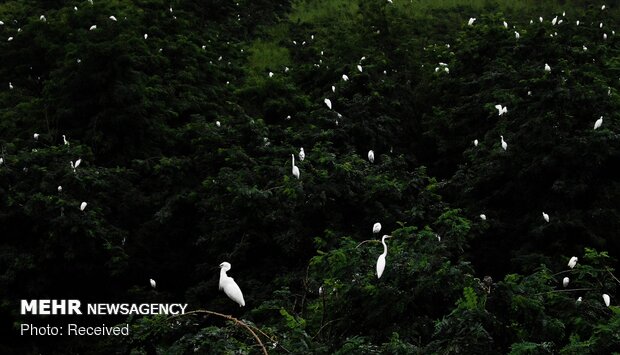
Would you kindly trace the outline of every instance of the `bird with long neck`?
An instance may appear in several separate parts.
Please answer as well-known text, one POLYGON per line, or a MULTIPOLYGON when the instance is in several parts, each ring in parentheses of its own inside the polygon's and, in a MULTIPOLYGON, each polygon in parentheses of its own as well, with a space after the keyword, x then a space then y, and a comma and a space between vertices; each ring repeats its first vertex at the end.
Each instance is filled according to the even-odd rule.
POLYGON ((384 248, 384 252, 378 257, 376 268, 377 274, 377 278, 381 277, 386 265, 387 246, 385 242, 386 238, 387 239, 392 237, 388 235, 384 235, 382 238, 381 243, 382 243, 384 248))
POLYGON ((300 172, 298 167, 296 166, 295 165, 295 158, 294 154, 290 154, 292 155, 292 173, 298 180, 300 177, 300 172))

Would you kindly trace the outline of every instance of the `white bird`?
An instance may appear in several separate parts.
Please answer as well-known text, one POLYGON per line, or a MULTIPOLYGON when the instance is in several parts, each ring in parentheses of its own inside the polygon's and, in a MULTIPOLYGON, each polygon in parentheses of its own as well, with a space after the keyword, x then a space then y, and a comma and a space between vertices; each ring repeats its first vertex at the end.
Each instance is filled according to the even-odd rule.
POLYGON ((579 299, 576 300, 576 303, 581 303, 582 301, 582 297, 581 296, 577 298, 579 299))
POLYGON ((368 161, 369 159, 370 163, 374 163, 375 155, 374 157, 374 152, 373 150, 369 150, 368 153, 368 161))
POLYGON ((4 161, 4 160, 1 156, 0 158, 0 165, 2 165, 4 161))
POLYGON ((552 25, 556 25, 558 18, 556 15, 552 20, 552 22, 551 20, 552 25))
POLYGON ((336 89, 334 85, 332 85, 331 88, 332 92, 335 93, 336 89))
POLYGON ((292 155, 292 173, 298 180, 300 177, 300 171, 299 169, 295 164, 294 154, 290 154, 292 155))
POLYGON ((217 127, 221 127, 221 125, 220 121, 216 121, 216 125, 217 127))
POLYGON ((476 146, 477 147, 479 143, 477 139, 476 138, 473 142, 475 147, 476 146))
POLYGON ((148 280, 150 281, 150 285, 152 288, 156 288, 156 281, 152 279, 148 280))
POLYGON ((10 90, 14 89, 14 87, 10 81, 9 84, 9 89, 12 89, 10 90))
POLYGON ((272 76, 273 78, 274 73, 273 72, 269 72, 268 76, 271 78, 272 76))
POLYGON ((347 75, 345 74, 343 74, 342 77, 343 81, 348 81, 349 79, 347 75))
POLYGON ((75 161, 74 168, 77 169, 77 168, 81 163, 81 159, 79 159, 75 161))
POLYGON ((582 48, 583 48, 583 51, 587 51, 587 48, 584 44, 582 48))
POLYGON ((543 219, 548 223, 550 219, 549 220, 549 215, 547 213, 543 212, 542 213, 543 219))
POLYGON ((545 64, 544 70, 547 72, 550 72, 551 71, 551 67, 546 63, 545 64))
POLYGON ((610 305, 610 296, 608 294, 603 294, 602 296, 605 304, 608 308, 610 305))
POLYGON ((506 21, 505 22, 504 20, 503 25, 507 30, 508 26, 508 25, 506 21))
POLYGON ((46 17, 43 15, 41 15, 40 18, 41 21, 46 22, 46 17))
POLYGON ((567 264, 569 268, 573 269, 576 265, 578 261, 578 257, 574 256, 570 258, 568 264, 567 264))
POLYGON ((92 30, 90 31, 97 29, 97 26, 96 25, 92 25, 89 30, 92 30))
POLYGON ((498 104, 494 106, 498 111, 498 116, 502 116, 503 114, 507 113, 507 107, 505 106, 500 105, 502 104, 498 104))
POLYGON ((298 155, 300 160, 300 161, 304 161, 305 157, 305 153, 303 147, 301 147, 298 155))
POLYGON ((473 25, 476 20, 476 18, 470 18, 468 22, 468 25, 471 26, 473 25))
POLYGON ((603 122, 603 116, 599 116, 601 117, 595 122, 594 126, 594 130, 595 130, 601 127, 603 122))
POLYGON ((382 243, 384 248, 384 252, 378 257, 376 267, 377 274, 377 278, 381 277, 384 271, 386 264, 387 246, 384 240, 392 237, 388 235, 384 235, 382 238, 381 243, 382 243))
POLYGON ((143 37, 144 37, 145 41, 148 37, 148 34, 145 33, 143 37))
POLYGON ((563 287, 567 287, 570 281, 569 277, 564 277, 562 282, 563 286, 563 287))
POLYGON ((227 296, 241 307, 245 306, 245 302, 241 291, 239 287, 232 277, 227 276, 226 272, 231 269, 231 264, 227 262, 223 262, 219 265, 221 270, 220 269, 219 289, 224 291, 227 296))
POLYGON ((603 23, 601 22, 599 26, 599 28, 602 28, 603 27, 603 23))
POLYGON ((606 6, 607 5, 602 5, 601 10, 605 10, 606 6))
POLYGON ((376 234, 380 232, 382 227, 380 223, 378 222, 373 225, 373 233, 376 234))
POLYGON ((69 144, 68 140, 67 140, 65 135, 62 135, 63 139, 64 146, 65 145, 69 145, 69 144))
POLYGON ((515 32, 515 38, 518 39, 520 38, 520 36, 519 32, 515 31, 514 34, 515 32))
POLYGON ((357 68, 360 73, 361 71, 362 73, 363 69, 361 65, 357 65, 357 68))
POLYGON ((87 202, 82 202, 80 206, 80 210, 83 211, 84 211, 87 206, 87 202))
POLYGON ((485 221, 487 220, 487 218, 485 214, 480 214, 480 218, 485 221))
POLYGON ((33 136, 35 140, 38 140, 39 136, 39 134, 38 133, 34 133, 33 136))
POLYGON ((117 21, 116 17, 114 16, 110 16, 109 19, 113 21, 117 21))
POLYGON ((59 185, 57 188, 57 189, 59 193, 62 192, 62 186, 59 185))
POLYGON ((330 110, 331 108, 332 110, 332 104, 330 99, 328 98, 326 98, 325 97, 324 102, 330 110))
POLYGON ((539 22, 542 23, 543 21, 543 17, 539 17, 539 22))
POLYGON ((576 26, 579 26, 580 25, 580 21, 578 19, 576 22, 576 26))
POLYGON ((605 32, 603 35, 603 39, 607 40, 605 39, 607 39, 607 35, 605 32))
POLYGON ((508 146, 506 142, 504 140, 503 136, 500 136, 501 140, 501 145, 504 150, 507 150, 507 146, 508 146))

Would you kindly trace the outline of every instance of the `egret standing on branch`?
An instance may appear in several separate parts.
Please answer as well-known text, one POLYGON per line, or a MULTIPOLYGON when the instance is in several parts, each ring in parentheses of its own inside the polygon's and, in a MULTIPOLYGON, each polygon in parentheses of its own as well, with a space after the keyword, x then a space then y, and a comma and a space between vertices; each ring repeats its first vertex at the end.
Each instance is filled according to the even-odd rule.
POLYGON ((542 212, 543 219, 548 223, 550 219, 548 214, 544 212, 542 212))
POLYGON ((504 140, 503 136, 500 136, 501 140, 501 145, 504 151, 508 150, 507 149, 507 145, 508 146, 506 142, 504 140))
POLYGON ((368 161, 369 159, 370 163, 374 163, 374 159, 375 159, 374 155, 374 151, 373 150, 369 150, 368 155, 368 161))
POLYGON ((242 292, 232 277, 227 276, 226 272, 231 269, 231 264, 227 262, 222 262, 219 266, 221 270, 220 271, 219 289, 224 291, 227 296, 241 307, 245 306, 245 303, 242 292))
POLYGON ((299 153, 299 157, 300 161, 304 161, 305 157, 305 153, 303 147, 301 147, 299 153))
POLYGON ((599 116, 601 117, 595 122, 594 126, 594 130, 595 130, 601 127, 603 122, 603 116, 599 116))
POLYGON ((572 270, 575 267, 578 261, 578 257, 574 256, 572 257, 571 257, 568 263, 568 265, 572 270))
POLYGON ((148 280, 150 281, 150 286, 155 289, 156 287, 156 281, 153 279, 148 280))
POLYGON ((381 243, 382 243, 384 248, 384 252, 378 257, 377 262, 376 268, 377 274, 377 278, 381 278, 382 274, 384 271, 386 264, 387 246, 384 240, 392 237, 388 235, 384 235, 382 238, 381 243))
POLYGON ((378 222, 373 225, 373 233, 375 234, 380 232, 382 227, 380 223, 378 222))
POLYGON ((294 154, 291 154, 292 158, 292 173, 298 180, 300 177, 300 171, 298 167, 295 164, 294 154))

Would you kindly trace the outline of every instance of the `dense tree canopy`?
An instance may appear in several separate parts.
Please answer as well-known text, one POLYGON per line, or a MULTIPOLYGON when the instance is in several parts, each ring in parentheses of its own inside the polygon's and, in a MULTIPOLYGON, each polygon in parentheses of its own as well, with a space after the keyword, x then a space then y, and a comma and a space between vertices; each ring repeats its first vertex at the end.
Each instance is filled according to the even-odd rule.
POLYGON ((618 2, 597 5, 582 1, 533 3, 505 1, 264 0, 12 1, 0 3, 0 306, 1 353, 54 354, 80 353, 169 354, 201 353, 402 354, 602 354, 620 352, 619 264, 620 196, 620 42, 618 2), (39 317, 20 315, 20 299, 79 299, 85 302, 186 302, 193 313, 180 316, 39 317), (63 324, 70 319, 83 325, 130 324, 127 337, 19 336, 20 323, 63 324), (230 273, 241 288, 247 305, 241 309, 218 288, 220 262, 231 262, 230 273), (389 234, 386 271, 377 279, 375 264, 383 249, 380 238, 389 234), (300 172, 299 180, 292 173, 291 154, 300 172), (566 266, 572 255, 579 257, 575 268, 566 266), (382 223, 381 233, 372 233, 375 222, 382 223))

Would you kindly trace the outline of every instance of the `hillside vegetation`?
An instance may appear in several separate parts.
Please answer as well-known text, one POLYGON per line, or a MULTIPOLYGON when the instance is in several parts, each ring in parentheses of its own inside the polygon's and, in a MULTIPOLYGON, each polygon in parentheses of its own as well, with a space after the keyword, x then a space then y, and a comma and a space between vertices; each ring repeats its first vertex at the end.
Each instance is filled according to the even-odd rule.
POLYGON ((616 272, 620 250, 620 68, 620 3, 539 1, 303 0, 212 0, 12 1, 0 3, 0 326, 0 353, 49 354, 379 354, 608 354, 620 352, 620 281, 616 272), (78 299, 85 303, 187 303, 194 313, 181 316, 31 317, 19 315, 19 299, 78 299), (70 319, 82 325, 131 324, 128 337, 19 337, 20 323, 66 324, 70 319), (229 272, 244 293, 245 307, 241 308, 218 289, 221 262, 233 265, 229 272), (376 270, 383 235, 388 235, 386 267, 379 279, 376 270), (567 265, 572 256, 579 258, 574 268, 567 265), (300 176, 293 176, 292 154, 300 176), (382 231, 372 233, 378 221, 382 231))

